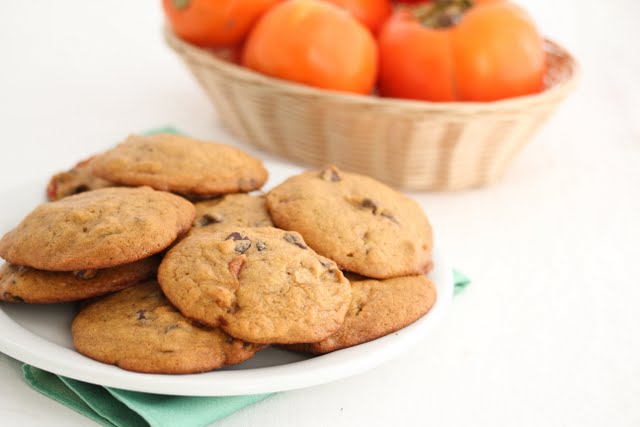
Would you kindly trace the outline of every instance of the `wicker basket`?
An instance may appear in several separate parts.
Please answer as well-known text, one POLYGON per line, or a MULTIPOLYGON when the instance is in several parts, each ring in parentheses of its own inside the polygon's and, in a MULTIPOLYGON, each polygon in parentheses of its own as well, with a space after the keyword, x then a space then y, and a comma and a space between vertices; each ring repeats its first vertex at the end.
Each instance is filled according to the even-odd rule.
POLYGON ((578 72, 577 63, 566 50, 551 41, 545 41, 548 58, 547 89, 540 94, 487 103, 433 103, 354 95, 323 90, 268 77, 236 65, 209 51, 195 47, 179 39, 169 30, 165 30, 166 41, 183 60, 203 87, 215 106, 222 122, 232 133, 251 144, 294 160, 317 166, 333 163, 346 170, 370 175, 393 186, 409 190, 457 190, 487 185, 500 177, 513 157, 574 87, 578 72))

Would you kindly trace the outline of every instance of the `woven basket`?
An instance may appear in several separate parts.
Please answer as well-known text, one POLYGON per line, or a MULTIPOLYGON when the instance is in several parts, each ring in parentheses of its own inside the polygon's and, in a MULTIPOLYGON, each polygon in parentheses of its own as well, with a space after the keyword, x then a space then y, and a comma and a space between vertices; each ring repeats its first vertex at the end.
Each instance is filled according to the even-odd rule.
POLYGON ((222 51, 217 54, 193 46, 179 39, 169 30, 165 30, 165 39, 184 61, 211 99, 224 126, 241 139, 256 146, 294 160, 316 166, 332 163, 346 170, 370 175, 393 186, 408 190, 457 190, 487 185, 500 177, 513 157, 575 86, 579 66, 567 51, 551 41, 544 43, 548 54, 548 70, 545 80, 546 90, 539 94, 494 102, 481 103, 469 102, 438 103, 402 100, 347 94, 319 89, 268 77, 226 61, 222 51))

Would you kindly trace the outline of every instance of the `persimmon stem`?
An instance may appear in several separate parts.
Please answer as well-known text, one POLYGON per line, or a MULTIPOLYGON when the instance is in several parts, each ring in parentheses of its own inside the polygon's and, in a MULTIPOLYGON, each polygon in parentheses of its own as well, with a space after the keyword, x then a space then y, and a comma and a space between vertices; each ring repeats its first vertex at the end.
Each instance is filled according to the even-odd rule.
POLYGON ((416 7, 411 11, 417 20, 423 25, 430 28, 446 28, 457 24, 467 10, 473 6, 473 0, 436 0, 431 3, 416 7))
POLYGON ((176 9, 181 10, 179 9, 184 9, 188 7, 190 3, 190 0, 173 0, 173 4, 176 9))

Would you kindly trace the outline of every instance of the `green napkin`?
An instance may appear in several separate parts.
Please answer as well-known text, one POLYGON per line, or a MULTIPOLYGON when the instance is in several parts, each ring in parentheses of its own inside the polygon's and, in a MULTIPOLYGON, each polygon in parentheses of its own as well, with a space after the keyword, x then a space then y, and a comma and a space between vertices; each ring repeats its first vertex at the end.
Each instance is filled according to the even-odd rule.
POLYGON ((471 282, 469 278, 459 271, 455 269, 453 270, 454 282, 454 295, 458 295, 468 287, 471 282))
POLYGON ((193 397, 160 395, 129 391, 90 384, 56 375, 29 365, 23 365, 22 369, 25 381, 34 389, 105 426, 112 427, 166 427, 182 426, 187 427, 206 426, 231 414, 247 406, 260 401, 272 394, 216 397, 193 397))
POLYGON ((160 133, 169 133, 179 135, 187 135, 186 133, 182 132, 175 128, 171 126, 164 126, 166 127, 161 127, 148 130, 142 133, 149 135, 152 135, 160 133))
MULTIPOLYGON (((56 375, 25 364, 22 368, 24 379, 32 388, 90 418, 102 425, 110 427, 135 427, 139 426, 162 427, 182 426, 187 427, 206 426, 243 408, 266 398, 272 394, 213 397, 196 397, 157 395, 99 386, 56 375)), ((458 271, 454 269, 454 294, 458 294, 469 286, 470 280, 458 271)))

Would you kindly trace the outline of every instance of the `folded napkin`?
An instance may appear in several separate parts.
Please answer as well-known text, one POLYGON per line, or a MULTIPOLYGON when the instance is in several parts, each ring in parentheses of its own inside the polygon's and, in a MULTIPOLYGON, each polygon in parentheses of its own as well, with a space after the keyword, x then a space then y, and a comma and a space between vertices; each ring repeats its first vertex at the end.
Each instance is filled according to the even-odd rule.
POLYGON ((271 394, 216 397, 193 397, 160 395, 129 391, 90 384, 50 373, 28 365, 23 365, 22 369, 25 381, 34 389, 90 418, 104 426, 113 427, 135 427, 139 426, 164 427, 182 426, 187 427, 206 426, 243 408, 266 398, 271 394))
MULTIPOLYGON (((175 426, 192 427, 206 426, 252 404, 267 398, 271 394, 213 397, 196 397, 160 395, 129 391, 91 384, 56 375, 25 364, 22 368, 24 379, 32 388, 90 418, 104 426, 113 427, 171 427, 175 426)), ((458 294, 470 285, 470 279, 454 269, 454 294, 458 294)))

